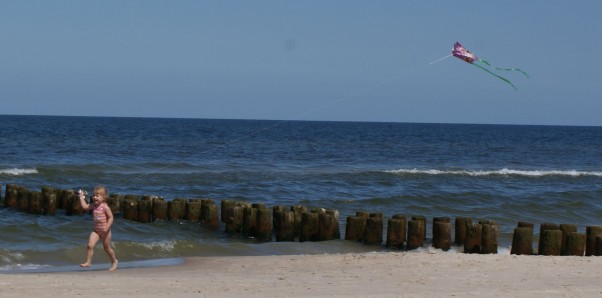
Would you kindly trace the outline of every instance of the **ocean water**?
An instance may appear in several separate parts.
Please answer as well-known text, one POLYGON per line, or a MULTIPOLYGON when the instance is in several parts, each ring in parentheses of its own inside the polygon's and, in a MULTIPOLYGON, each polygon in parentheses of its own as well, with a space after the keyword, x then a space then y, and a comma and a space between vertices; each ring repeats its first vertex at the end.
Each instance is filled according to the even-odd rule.
MULTIPOLYGON (((360 210, 384 213, 386 219, 395 214, 422 215, 430 221, 436 216, 467 217, 497 221, 500 228, 500 250, 507 251, 516 222, 577 224, 581 233, 587 225, 602 225, 602 127, 483 125, 346 122, 234 120, 88 117, 0 116, 0 185, 15 184, 34 190, 47 186, 63 189, 84 189, 91 191, 95 185, 104 185, 113 193, 161 196, 168 200, 175 198, 213 198, 219 204, 221 200, 232 199, 269 205, 303 206, 336 209, 341 213, 340 225, 344 235, 346 217, 360 210)), ((338 240, 319 242, 261 242, 236 235, 225 235, 223 223, 216 231, 187 221, 142 223, 121 219, 117 213, 113 231, 113 243, 120 261, 129 262, 197 256, 340 253, 347 252, 386 251, 385 247, 338 240)), ((85 256, 85 247, 92 224, 89 216, 67 216, 59 209, 56 216, 34 215, 0 207, 0 272, 59 268, 81 263, 85 256)), ((99 243, 94 262, 107 264, 108 260, 99 243)))

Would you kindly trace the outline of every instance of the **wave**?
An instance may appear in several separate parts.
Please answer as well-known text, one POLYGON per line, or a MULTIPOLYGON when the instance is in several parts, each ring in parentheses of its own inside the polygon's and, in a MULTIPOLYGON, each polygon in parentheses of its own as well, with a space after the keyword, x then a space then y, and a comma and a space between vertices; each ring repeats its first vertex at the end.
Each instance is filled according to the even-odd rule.
POLYGON ((38 174, 38 172, 36 168, 6 168, 4 169, 0 169, 0 175, 23 176, 26 175, 34 174, 38 174))
POLYGON ((383 172, 402 175, 406 174, 415 175, 452 175, 475 176, 521 176, 532 177, 555 176, 559 176, 578 177, 585 176, 602 177, 602 172, 594 171, 561 170, 516 170, 504 168, 499 170, 449 170, 427 169, 419 169, 416 168, 412 169, 406 169, 388 170, 383 172))

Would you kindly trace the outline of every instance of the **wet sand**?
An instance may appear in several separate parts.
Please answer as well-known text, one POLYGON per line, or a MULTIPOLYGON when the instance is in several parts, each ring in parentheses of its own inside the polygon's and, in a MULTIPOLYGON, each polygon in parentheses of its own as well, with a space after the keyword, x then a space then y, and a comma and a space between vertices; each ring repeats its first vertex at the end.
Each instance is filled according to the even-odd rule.
POLYGON ((602 296, 602 257, 568 257, 493 255, 474 255, 458 253, 418 253, 388 252, 384 253, 220 257, 204 257, 186 258, 182 264, 158 266, 127 266, 111 272, 104 270, 101 264, 93 266, 93 270, 58 272, 6 274, 0 275, 0 297, 113 297, 117 296, 150 297, 448 297, 452 296, 463 297, 591 297, 602 296))

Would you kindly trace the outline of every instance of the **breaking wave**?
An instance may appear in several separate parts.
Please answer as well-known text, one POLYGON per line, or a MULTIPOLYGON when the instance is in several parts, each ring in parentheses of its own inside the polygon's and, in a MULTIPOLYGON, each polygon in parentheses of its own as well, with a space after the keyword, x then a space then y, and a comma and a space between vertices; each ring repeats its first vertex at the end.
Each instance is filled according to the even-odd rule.
POLYGON ((34 174, 38 174, 38 172, 36 168, 6 168, 4 169, 0 169, 0 175, 22 176, 25 175, 34 174))
POLYGON ((561 170, 515 170, 506 168, 498 170, 449 170, 427 169, 419 169, 415 168, 413 169, 401 169, 384 171, 388 173, 405 175, 403 174, 418 175, 454 175, 477 176, 521 176, 532 177, 555 176, 563 176, 574 177, 587 176, 602 177, 602 172, 594 171, 561 170))

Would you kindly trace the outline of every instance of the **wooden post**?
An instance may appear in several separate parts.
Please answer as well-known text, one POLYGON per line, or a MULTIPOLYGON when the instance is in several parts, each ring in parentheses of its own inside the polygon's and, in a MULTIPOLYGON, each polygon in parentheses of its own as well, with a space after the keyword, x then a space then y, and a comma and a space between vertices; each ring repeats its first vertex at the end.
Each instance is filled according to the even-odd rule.
POLYGON ((367 211, 361 210, 360 211, 356 211, 356 216, 368 218, 370 215, 371 214, 367 211))
POLYGON ((363 239, 365 231, 366 221, 367 217, 355 216, 348 216, 346 221, 346 225, 345 240, 354 241, 358 241, 363 242, 363 239))
POLYGON ((303 212, 307 212, 307 207, 299 205, 295 205, 297 206, 291 206, 291 210, 294 214, 294 233, 295 237, 300 237, 301 230, 302 214, 303 212))
POLYGON ((241 231, 242 224, 243 220, 243 207, 239 206, 235 206, 231 207, 228 207, 228 209, 225 213, 228 217, 224 219, 226 223, 225 232, 229 234, 233 234, 241 231))
POLYGON ((417 220, 413 219, 408 222, 408 229, 406 249, 408 250, 412 250, 423 246, 425 238, 425 220, 417 220))
POLYGON ((594 256, 602 256, 602 235, 601 237, 600 235, 596 237, 596 245, 594 251, 594 256))
POLYGON ((405 244, 405 235, 406 223, 405 219, 401 218, 393 218, 388 220, 386 245, 388 248, 401 249, 405 244))
POLYGON ((18 188, 20 187, 14 184, 8 184, 6 185, 5 198, 5 205, 3 206, 10 208, 17 208, 17 200, 18 188))
POLYGON ((295 239, 294 229, 295 225, 295 215, 293 211, 283 211, 274 213, 274 223, 277 223, 278 229, 275 224, 275 235, 276 241, 280 242, 285 241, 294 241, 295 239))
POLYGON ((498 250, 498 227, 496 223, 491 221, 486 222, 481 224, 482 228, 481 250, 480 253, 483 254, 497 254, 498 250))
MULTIPOLYGON (((542 238, 544 231, 549 230, 559 230, 559 226, 557 224, 551 223, 542 223, 540 226, 540 231, 538 245, 538 252, 542 245, 542 238)), ((542 253, 537 253, 540 254, 542 253)))
POLYGON ((539 248, 539 255, 554 256, 560 256, 560 252, 562 243, 562 230, 547 229, 549 230, 544 230, 541 236, 540 241, 541 245, 539 248))
POLYGON ((257 208, 249 207, 244 207, 243 212, 242 235, 245 237, 251 237, 253 238, 257 236, 257 208))
POLYGON ((322 241, 333 240, 335 236, 336 227, 338 224, 335 217, 332 213, 319 213, 318 216, 318 241, 322 241))
POLYGON ((464 245, 464 253, 479 253, 481 252, 482 224, 471 224, 468 225, 466 241, 464 245))
POLYGON ((383 218, 381 213, 377 213, 375 214, 371 214, 366 220, 366 224, 365 231, 363 239, 364 244, 371 245, 377 244, 381 244, 383 240, 383 218))
MULTIPOLYGON (((413 216, 412 215, 411 220, 419 220, 423 222, 424 229, 423 230, 424 233, 423 238, 423 243, 426 239, 427 231, 427 220, 425 216, 413 216)), ((421 245, 422 247, 422 244, 421 245)))
POLYGON ((222 200, 220 204, 221 208, 221 218, 222 222, 227 223, 230 218, 232 218, 232 214, 228 213, 234 209, 229 209, 236 206, 236 201, 232 200, 222 200))
POLYGON ((28 212, 29 208, 29 190, 23 187, 19 187, 17 193, 17 204, 19 211, 26 212, 28 212))
POLYGON ((168 215, 168 220, 174 221, 181 220, 184 218, 185 214, 185 209, 186 199, 182 198, 176 198, 171 201, 168 201, 168 205, 167 209, 168 215))
POLYGON ((200 199, 190 199, 186 201, 185 214, 184 219, 193 222, 197 222, 201 219, 201 215, 202 203, 200 199))
POLYGON ((340 227, 339 223, 340 215, 339 211, 334 209, 327 209, 326 212, 327 213, 332 215, 333 217, 334 230, 333 235, 333 239, 341 239, 340 227))
POLYGON ((42 215, 42 193, 37 191, 30 191, 28 195, 28 213, 39 215, 42 215))
POLYGON ((152 217, 154 221, 159 220, 167 220, 168 218, 168 202, 165 201, 164 198, 158 197, 154 197, 153 200, 152 209, 153 207, 152 215, 153 213, 152 217))
POLYGON ((219 225, 218 208, 214 201, 215 200, 207 199, 206 200, 202 200, 201 205, 201 214, 200 219, 201 223, 208 227, 213 229, 217 229, 219 225))
POLYGON ((117 193, 112 193, 109 197, 107 201, 107 204, 111 210, 114 215, 121 213, 121 207, 123 200, 123 196, 117 193))
POLYGON ((317 213, 309 212, 303 212, 302 215, 301 232, 299 240, 300 242, 311 241, 317 241, 318 239, 317 235, 318 231, 318 225, 319 219, 317 213))
POLYGON ((265 208, 257 208, 257 239, 263 241, 272 241, 272 231, 273 225, 272 210, 264 207, 265 208))
POLYGON ((596 237, 598 236, 602 236, 602 226, 587 226, 586 229, 586 244, 585 255, 588 256, 592 256, 595 254, 596 246, 596 237))
POLYGON ((472 219, 468 217, 457 217, 455 220, 455 233, 454 242, 456 246, 463 246, 466 240, 467 234, 468 225, 472 224, 472 219))
POLYGON ((533 243, 533 228, 525 227, 516 227, 514 231, 511 250, 511 254, 520 255, 533 255, 532 241, 533 243))
POLYGON ((446 222, 444 219, 438 218, 434 219, 433 226, 433 239, 432 244, 434 248, 443 250, 444 251, 448 251, 451 246, 451 224, 448 217, 446 222))
POLYGON ((125 199, 124 200, 124 219, 137 221, 138 217, 138 201, 137 196, 133 195, 126 195, 125 199))
POLYGON ((152 221, 152 197, 150 196, 142 196, 138 202, 137 221, 143 223, 148 223, 152 221))
POLYGON ((574 232, 570 232, 567 236, 567 238, 566 255, 571 256, 583 256, 585 251, 586 235, 581 233, 574 232))
POLYGON ((53 188, 48 186, 44 186, 41 190, 42 206, 42 214, 45 215, 56 215, 57 199, 56 194, 53 188))
POLYGON ((68 190, 67 205, 66 214, 67 216, 76 215, 80 215, 84 214, 84 211, 79 198, 78 194, 73 190, 68 190))
POLYGON ((577 232, 577 228, 578 229, 577 225, 571 224, 560 224, 559 228, 562 232, 562 237, 561 250, 560 255, 566 256, 567 255, 568 255, 567 249, 568 251, 568 234, 572 233, 573 232, 577 232))

